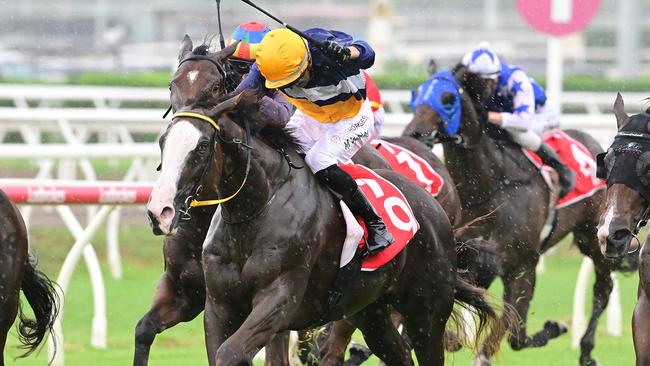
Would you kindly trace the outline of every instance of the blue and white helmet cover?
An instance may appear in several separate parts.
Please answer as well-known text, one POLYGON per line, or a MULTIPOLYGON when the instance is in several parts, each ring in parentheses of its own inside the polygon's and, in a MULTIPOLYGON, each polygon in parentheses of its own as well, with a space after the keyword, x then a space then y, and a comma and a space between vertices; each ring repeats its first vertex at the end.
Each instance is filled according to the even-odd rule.
POLYGON ((483 78, 494 79, 498 78, 501 71, 501 63, 499 58, 495 53, 491 51, 487 42, 482 42, 477 48, 464 55, 461 62, 463 65, 467 66, 470 72, 478 74, 483 78))
POLYGON ((418 87, 411 100, 410 106, 413 111, 422 104, 428 105, 435 110, 444 122, 444 130, 447 135, 457 135, 460 129, 461 107, 460 85, 451 71, 440 71, 431 76, 431 78, 418 87), (441 98, 444 93, 451 93, 455 98, 453 103, 449 104, 442 104, 441 98))

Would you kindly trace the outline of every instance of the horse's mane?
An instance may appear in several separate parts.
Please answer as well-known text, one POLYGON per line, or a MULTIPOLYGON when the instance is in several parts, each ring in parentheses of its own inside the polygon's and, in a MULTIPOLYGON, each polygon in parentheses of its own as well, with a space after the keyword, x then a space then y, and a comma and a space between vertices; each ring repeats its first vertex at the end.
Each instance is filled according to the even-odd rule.
POLYGON ((468 70, 467 66, 462 64, 463 63, 458 63, 452 70, 452 72, 464 89, 470 96, 474 104, 479 104, 481 98, 480 94, 485 86, 485 82, 476 74, 472 73, 468 70))
POLYGON ((277 148, 287 148, 299 151, 300 145, 297 139, 286 130, 285 128, 270 124, 267 124, 260 132, 258 135, 260 137, 271 146, 277 148))
MULTIPOLYGON (((297 139, 288 131, 283 127, 260 118, 259 109, 259 102, 263 96, 252 89, 246 89, 240 94, 241 101, 237 108, 227 113, 240 127, 244 127, 243 122, 248 120, 252 135, 261 139, 266 144, 275 149, 284 148, 299 150, 300 145, 297 139)), ((230 93, 223 97, 226 99, 236 97, 235 93, 230 93)))
POLYGON ((462 86, 468 96, 472 104, 472 108, 475 110, 483 129, 487 136, 491 137, 493 140, 498 141, 512 142, 509 134, 504 130, 487 122, 487 110, 480 94, 485 87, 485 81, 478 75, 469 71, 467 66, 459 63, 453 68, 452 72, 462 86))
POLYGON ((210 51, 210 45, 204 43, 194 48, 194 49, 192 52, 193 55, 200 55, 205 56, 209 55, 210 51))
POLYGON ((217 50, 211 50, 213 41, 216 36, 216 34, 206 34, 201 44, 193 49, 192 53, 195 55, 210 56, 208 55, 216 53, 219 51, 217 50))

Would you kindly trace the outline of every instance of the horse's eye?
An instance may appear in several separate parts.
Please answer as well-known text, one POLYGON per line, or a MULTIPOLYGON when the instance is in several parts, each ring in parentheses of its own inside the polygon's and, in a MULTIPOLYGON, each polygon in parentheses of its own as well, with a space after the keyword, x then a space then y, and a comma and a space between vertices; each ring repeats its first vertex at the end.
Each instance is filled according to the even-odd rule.
POLYGON ((204 155, 208 148, 208 143, 207 141, 203 141, 199 143, 197 147, 197 152, 204 155))

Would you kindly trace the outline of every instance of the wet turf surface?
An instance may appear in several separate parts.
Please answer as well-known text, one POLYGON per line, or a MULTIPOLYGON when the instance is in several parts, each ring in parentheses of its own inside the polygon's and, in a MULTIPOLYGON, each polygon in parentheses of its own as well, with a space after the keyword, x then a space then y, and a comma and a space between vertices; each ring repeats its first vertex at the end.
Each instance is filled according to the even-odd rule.
MULTIPOLYGON (((94 240, 95 246, 104 270, 107 291, 108 325, 108 348, 104 350, 92 349, 89 341, 92 312, 92 303, 88 277, 84 267, 80 266, 75 274, 66 301, 64 326, 65 338, 66 365, 79 365, 106 366, 131 364, 133 351, 133 332, 136 322, 149 307, 156 281, 162 270, 161 239, 150 234, 143 217, 140 224, 122 227, 121 244, 124 261, 124 279, 118 282, 110 278, 106 265, 103 232, 94 240)), ((529 330, 538 331, 547 319, 562 321, 570 325, 574 285, 582 257, 563 243, 556 254, 547 258, 547 272, 538 277, 538 285, 529 316, 529 330)), ((202 315, 192 322, 179 325, 157 337, 151 353, 151 366, 174 365, 207 365, 203 342, 202 315)), ((635 363, 631 335, 630 319, 636 296, 637 279, 635 275, 619 276, 623 309, 623 336, 619 338, 606 334, 604 315, 598 330, 594 355, 604 365, 629 365, 635 363)), ((545 348, 513 352, 505 342, 495 365, 578 365, 578 351, 570 347, 570 333, 553 341, 545 348)), ((65 229, 40 226, 35 222, 32 232, 32 245, 40 254, 41 267, 51 276, 55 278, 72 239, 65 229)), ((47 353, 45 349, 38 355, 13 362, 19 352, 15 336, 10 336, 7 352, 8 365, 45 365, 47 353)), ((447 355, 447 364, 470 365, 471 354, 467 351, 447 355)), ((499 283, 491 289, 495 297, 501 292, 499 283)), ((374 358, 365 364, 376 365, 378 361, 374 358)), ((359 334, 355 339, 362 340, 359 334)))

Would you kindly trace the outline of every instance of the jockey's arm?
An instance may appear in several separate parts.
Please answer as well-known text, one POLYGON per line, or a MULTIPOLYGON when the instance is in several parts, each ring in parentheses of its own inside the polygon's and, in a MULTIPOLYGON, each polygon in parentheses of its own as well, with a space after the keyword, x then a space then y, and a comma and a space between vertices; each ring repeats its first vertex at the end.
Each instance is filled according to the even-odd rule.
POLYGON ((268 121, 270 123, 279 127, 284 127, 287 123, 295 111, 295 107, 286 100, 282 95, 282 94, 276 91, 271 91, 271 93, 264 96, 260 101, 260 106, 259 111, 268 121))
POLYGON ((256 63, 254 63, 251 67, 249 72, 247 76, 242 80, 235 90, 233 94, 237 94, 241 92, 246 89, 254 89, 260 94, 268 95, 270 91, 265 86, 265 79, 262 75, 256 63))
POLYGON ((319 41, 332 41, 336 42, 342 46, 350 49, 351 53, 350 59, 361 69, 368 69, 374 64, 375 58, 375 53, 371 46, 366 42, 362 40, 354 40, 351 36, 346 33, 334 30, 327 30, 320 28, 311 28, 305 32, 310 36, 319 41))
POLYGON ((522 70, 516 70, 512 75, 508 81, 508 87, 509 91, 513 96, 513 110, 511 113, 507 112, 498 113, 490 112, 488 118, 490 122, 500 125, 504 128, 509 128, 524 131, 528 130, 534 122, 535 106, 535 99, 533 87, 527 75, 522 70))

